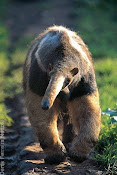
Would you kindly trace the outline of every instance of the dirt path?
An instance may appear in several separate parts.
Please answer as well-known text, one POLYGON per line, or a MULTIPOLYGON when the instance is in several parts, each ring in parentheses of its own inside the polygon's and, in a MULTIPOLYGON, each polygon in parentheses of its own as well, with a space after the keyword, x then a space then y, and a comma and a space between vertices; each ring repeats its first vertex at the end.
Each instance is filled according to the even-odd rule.
MULTIPOLYGON (((71 162, 68 157, 66 161, 58 165, 48 165, 44 163, 44 154, 37 141, 30 124, 26 111, 24 107, 24 103, 23 96, 19 96, 15 99, 11 100, 6 100, 7 107, 11 109, 10 116, 14 119, 14 124, 12 128, 7 128, 5 135, 5 154, 6 168, 5 166, 6 175, 30 175, 34 174, 35 175, 40 174, 47 175, 45 174, 56 175, 54 174, 62 175, 66 174, 67 175, 100 175, 104 173, 98 169, 92 160, 85 160, 82 164, 76 164, 75 162, 71 162)), ((70 28, 72 27, 72 18, 70 18, 70 14, 72 10, 72 4, 70 0, 51 0, 48 5, 43 4, 38 2, 23 3, 23 2, 13 2, 9 7, 8 17, 7 24, 10 31, 10 36, 12 45, 14 45, 14 42, 18 40, 22 36, 27 36, 36 35, 43 31, 47 27, 54 24, 64 25, 70 28)))

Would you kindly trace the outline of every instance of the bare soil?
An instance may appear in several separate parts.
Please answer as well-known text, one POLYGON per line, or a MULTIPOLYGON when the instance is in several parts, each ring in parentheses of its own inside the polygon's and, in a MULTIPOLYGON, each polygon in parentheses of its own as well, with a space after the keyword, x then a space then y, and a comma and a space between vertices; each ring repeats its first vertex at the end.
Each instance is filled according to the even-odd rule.
MULTIPOLYGON (((31 126, 26 111, 24 103, 24 98, 22 94, 13 99, 7 99, 6 102, 7 107, 11 109, 10 115, 14 121, 14 125, 12 127, 6 128, 5 135, 5 160, 6 164, 5 167, 6 175, 54 175, 58 174, 59 175, 101 175, 105 173, 100 170, 96 163, 93 160, 89 159, 80 164, 70 161, 69 157, 66 158, 66 161, 58 165, 48 165, 44 163, 44 158, 45 156, 39 144, 31 126)), ((72 28, 73 20, 71 16, 72 9, 73 5, 70 0, 55 0, 45 1, 49 5, 47 6, 42 5, 42 0, 33 2, 35 1, 25 3, 20 1, 18 2, 14 1, 9 5, 8 18, 6 23, 10 32, 11 48, 20 37, 25 36, 29 36, 36 35, 43 31, 45 28, 54 24, 68 26, 66 27, 72 28)))

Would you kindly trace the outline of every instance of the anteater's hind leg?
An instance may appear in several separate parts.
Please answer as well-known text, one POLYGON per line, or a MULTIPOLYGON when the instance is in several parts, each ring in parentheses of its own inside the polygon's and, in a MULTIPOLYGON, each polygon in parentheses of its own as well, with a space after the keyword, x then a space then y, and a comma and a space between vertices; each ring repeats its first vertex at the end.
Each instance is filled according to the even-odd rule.
POLYGON ((64 144, 67 150, 68 150, 69 145, 72 141, 74 137, 74 135, 73 124, 71 123, 70 116, 67 114, 65 114, 63 118, 63 137, 62 141, 63 139, 63 144, 64 144))
POLYGON ((36 132, 38 138, 40 142, 40 144, 46 154, 45 162, 51 164, 55 164, 59 163, 65 159, 65 148, 62 142, 60 141, 57 126, 57 122, 58 114, 53 105, 52 109, 46 111, 42 110, 41 105, 42 98, 35 94, 30 91, 29 91, 27 95, 27 107, 31 123, 36 132))
POLYGON ((97 141, 99 135, 101 120, 101 116, 99 103, 98 92, 95 92, 95 93, 75 99, 69 103, 69 110, 71 113, 73 123, 74 127, 77 131, 78 134, 77 135, 73 140, 71 145, 69 149, 69 153, 71 158, 72 158, 76 161, 81 162, 88 157, 89 154, 91 150, 94 146, 96 141, 97 141))

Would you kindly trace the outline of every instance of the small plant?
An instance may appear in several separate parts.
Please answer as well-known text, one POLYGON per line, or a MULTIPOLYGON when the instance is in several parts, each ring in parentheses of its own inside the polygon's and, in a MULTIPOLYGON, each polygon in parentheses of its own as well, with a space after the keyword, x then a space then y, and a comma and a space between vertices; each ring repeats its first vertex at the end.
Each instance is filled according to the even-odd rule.
POLYGON ((113 120, 114 118, 106 115, 103 115, 102 118, 102 130, 101 130, 99 139, 97 144, 95 148, 96 152, 97 150, 97 156, 96 154, 95 160, 105 169, 107 174, 110 175, 114 175, 117 171, 117 122, 114 120, 114 123, 113 120))
POLYGON ((7 126, 11 126, 13 122, 13 121, 8 115, 8 114, 10 111, 9 109, 8 111, 3 103, 0 103, 0 126, 1 124, 7 126))

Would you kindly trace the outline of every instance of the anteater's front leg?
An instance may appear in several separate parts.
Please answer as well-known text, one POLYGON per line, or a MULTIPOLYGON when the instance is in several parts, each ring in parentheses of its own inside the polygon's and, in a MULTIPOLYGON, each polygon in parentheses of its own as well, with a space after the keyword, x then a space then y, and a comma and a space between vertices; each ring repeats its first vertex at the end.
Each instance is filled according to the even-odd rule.
POLYGON ((54 108, 54 106, 49 110, 44 111, 41 107, 41 104, 42 98, 35 94, 31 92, 27 94, 27 107, 31 123, 35 131, 40 142, 40 144, 46 154, 45 162, 51 164, 55 164, 59 163, 65 159, 65 148, 61 141, 60 141, 58 132, 57 127, 57 122, 58 114, 54 108))

